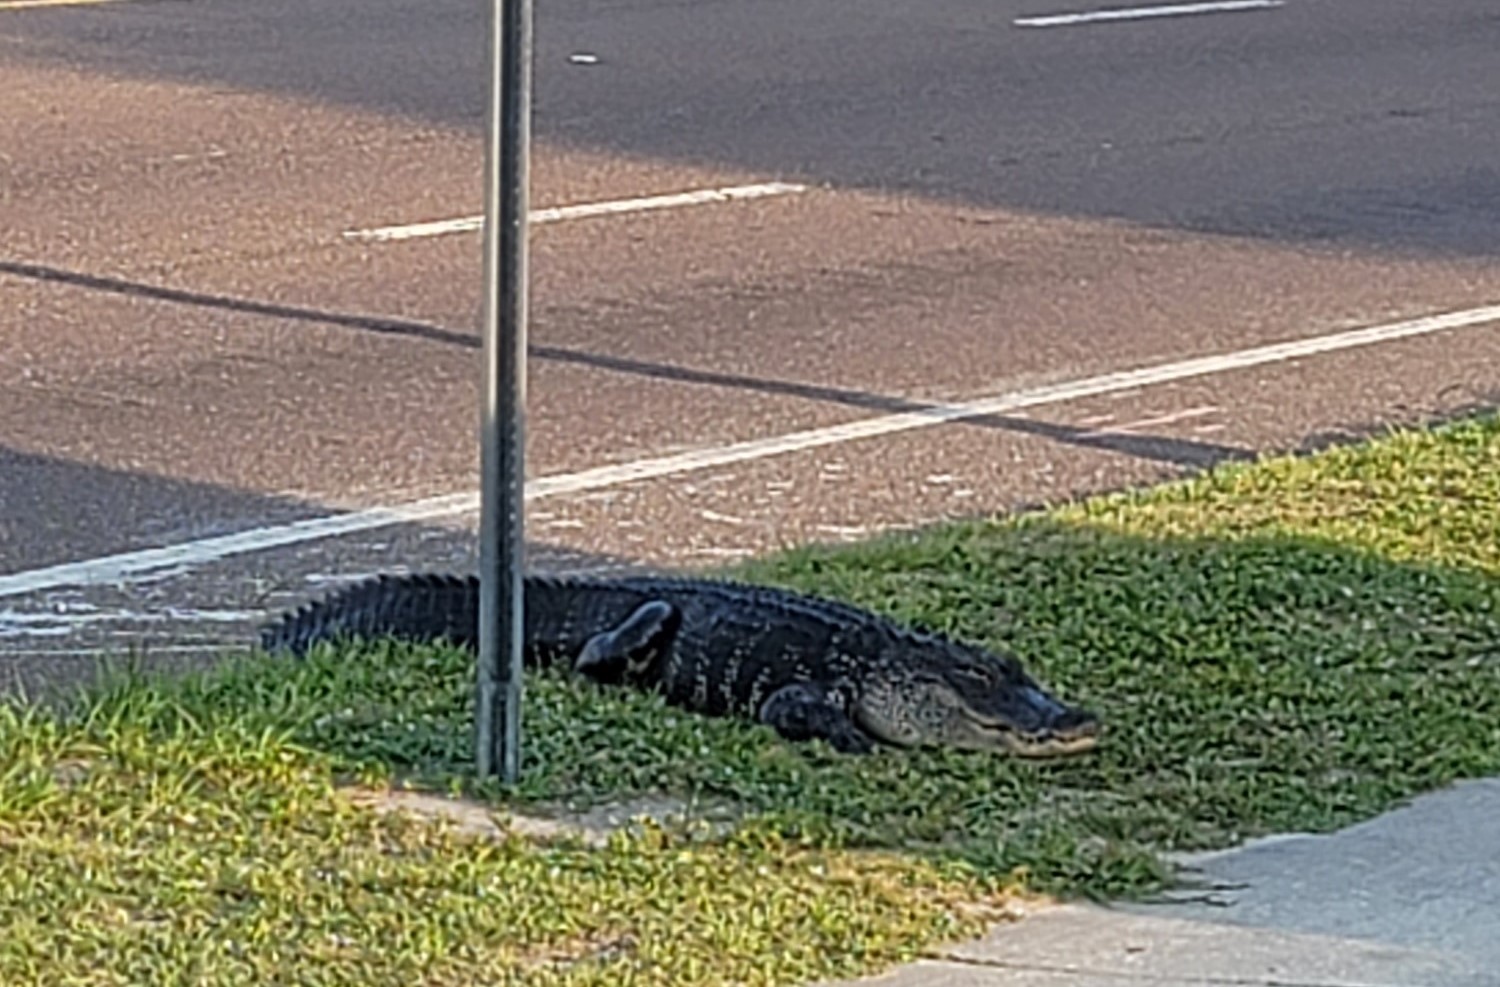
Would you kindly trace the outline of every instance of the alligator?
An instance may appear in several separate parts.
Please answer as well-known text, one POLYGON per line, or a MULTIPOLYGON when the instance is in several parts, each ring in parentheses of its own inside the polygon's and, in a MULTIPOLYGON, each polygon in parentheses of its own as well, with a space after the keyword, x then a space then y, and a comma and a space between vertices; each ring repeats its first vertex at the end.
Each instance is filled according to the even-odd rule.
MULTIPOLYGON (((934 746, 1044 758, 1081 753, 1097 746, 1101 723, 1094 713, 1063 703, 1035 681, 1016 659, 941 635, 908 627, 852 605, 772 587, 716 579, 654 576, 562 577, 531 574, 524 580, 524 662, 528 668, 562 664, 595 683, 658 690, 670 705, 707 716, 741 716, 768 725, 789 742, 824 740, 838 752, 861 755, 882 745, 903 748, 934 746)), ((479 583, 477 576, 417 573, 371 577, 285 614, 262 629, 260 645, 267 652, 304 656, 319 640, 389 638, 477 647, 479 583)))

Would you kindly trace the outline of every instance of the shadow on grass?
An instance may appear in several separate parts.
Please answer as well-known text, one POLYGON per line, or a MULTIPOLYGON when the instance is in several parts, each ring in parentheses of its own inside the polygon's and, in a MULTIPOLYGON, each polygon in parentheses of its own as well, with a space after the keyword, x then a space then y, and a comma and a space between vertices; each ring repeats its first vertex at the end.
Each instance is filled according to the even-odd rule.
POLYGON ((1500 387, 1474 388, 1461 384, 1452 384, 1435 394, 1431 405, 1424 407, 1401 404, 1388 409, 1377 421, 1348 421, 1329 424, 1304 436, 1294 451, 1300 454, 1310 454, 1384 438, 1394 430, 1433 429, 1468 420, 1493 416, 1500 408, 1500 387))
MULTIPOLYGON (((1157 889, 1167 877, 1156 851, 1217 847, 1270 831, 1325 830, 1353 822, 1452 780, 1500 771, 1500 581, 1486 560, 1442 566, 1407 563, 1307 535, 1144 536, 1116 530, 1103 521, 1032 516, 1014 522, 960 525, 850 548, 809 548, 740 568, 736 575, 823 593, 1013 652, 1059 694, 1102 711, 1109 729, 1100 752, 1067 762, 1031 763, 974 754, 885 751, 866 759, 844 759, 819 746, 789 747, 756 726, 679 714, 648 697, 534 676, 526 693, 524 778, 509 792, 481 785, 477 794, 514 803, 579 807, 652 793, 740 805, 754 825, 824 844, 900 848, 1000 876, 1028 875, 1034 887, 1064 893, 1126 895, 1157 889)), ((324 650, 302 665, 254 661, 208 676, 154 686, 172 701, 151 704, 154 730, 223 718, 286 729, 297 744, 331 755, 346 768, 377 766, 433 784, 462 782, 471 770, 471 656, 452 649, 385 644, 324 650)), ((112 703, 140 702, 134 687, 115 691, 112 703)))

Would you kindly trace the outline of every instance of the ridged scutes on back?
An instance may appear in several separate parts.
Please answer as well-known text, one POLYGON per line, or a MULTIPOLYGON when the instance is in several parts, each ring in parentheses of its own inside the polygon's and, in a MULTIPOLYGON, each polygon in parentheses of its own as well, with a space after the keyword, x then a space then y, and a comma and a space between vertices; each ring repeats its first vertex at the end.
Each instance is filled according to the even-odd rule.
MULTIPOLYGON (((418 641, 446 639, 458 645, 475 646, 478 636, 479 578, 474 575, 419 573, 407 575, 383 574, 338 591, 295 610, 261 632, 262 649, 304 655, 317 641, 341 637, 377 638, 389 636, 418 641)), ((839 602, 776 587, 709 578, 658 576, 591 577, 528 575, 527 593, 542 595, 527 606, 582 621, 589 634, 610 629, 607 622, 589 626, 609 616, 620 603, 619 593, 680 601, 685 596, 729 610, 744 608, 791 623, 803 621, 818 625, 875 632, 896 643, 914 644, 943 636, 915 630, 868 611, 839 602)))
POLYGON ((777 615, 786 620, 804 620, 852 630, 856 629, 880 633, 896 643, 919 646, 932 642, 948 642, 947 636, 935 631, 907 625, 881 614, 848 603, 777 586, 750 583, 724 578, 660 576, 625 576, 596 583, 586 578, 544 577, 564 586, 616 585, 628 587, 649 594, 654 591, 668 597, 673 594, 686 593, 730 607, 739 606, 777 615))
POLYGON ((477 632, 478 578, 439 573, 418 573, 407 575, 383 574, 345 588, 296 609, 261 631, 260 647, 269 653, 286 652, 301 657, 318 641, 345 638, 375 639, 388 636, 420 641, 446 639, 461 645, 472 644, 477 632))

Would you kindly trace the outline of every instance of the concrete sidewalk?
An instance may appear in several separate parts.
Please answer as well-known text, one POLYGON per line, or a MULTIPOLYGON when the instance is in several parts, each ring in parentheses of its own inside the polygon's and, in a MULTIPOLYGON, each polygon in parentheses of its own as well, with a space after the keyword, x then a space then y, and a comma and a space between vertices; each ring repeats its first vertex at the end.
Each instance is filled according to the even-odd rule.
POLYGON ((1500 779, 1464 782, 1363 824, 1326 836, 1287 836, 1184 860, 1195 887, 1156 903, 1104 907, 1071 904, 1042 910, 1015 924, 998 927, 982 940, 951 946, 936 957, 860 983, 861 987, 1200 987, 1500 987, 1500 779))

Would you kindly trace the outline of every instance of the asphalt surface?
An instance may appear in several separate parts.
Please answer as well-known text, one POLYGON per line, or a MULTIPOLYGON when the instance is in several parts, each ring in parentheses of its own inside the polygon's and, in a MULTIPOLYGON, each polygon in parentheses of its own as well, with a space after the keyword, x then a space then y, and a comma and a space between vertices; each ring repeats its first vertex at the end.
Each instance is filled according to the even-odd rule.
MULTIPOLYGON (((1104 389, 870 439, 839 427, 896 414, 1500 303, 1500 15, 1486 2, 1305 1, 1249 12, 1033 30, 1014 19, 1059 8, 1034 1, 597 3, 565 0, 538 9, 535 208, 776 182, 804 188, 759 199, 553 222, 535 227, 528 453, 533 477, 557 479, 529 516, 538 566, 702 566, 799 540, 852 538, 882 527, 1008 508, 1162 478, 1207 465, 1492 403, 1500 381, 1498 324, 1481 322, 1375 345, 1186 374, 1172 383, 1104 389), (821 428, 821 438, 727 461, 725 447, 821 428), (689 466, 636 479, 631 466, 685 453, 689 466)), ((387 242, 346 233, 474 215, 480 207, 483 34, 479 6, 447 0, 149 1, 0 12, 0 525, 0 644, 23 683, 73 677, 99 649, 142 643, 164 654, 239 640, 260 615, 348 575, 375 569, 471 565, 473 515, 460 508, 345 536, 220 552, 203 540, 472 490, 477 472, 479 237, 472 231, 387 242), (171 565, 116 568, 89 560, 179 544, 189 552, 171 565)))

